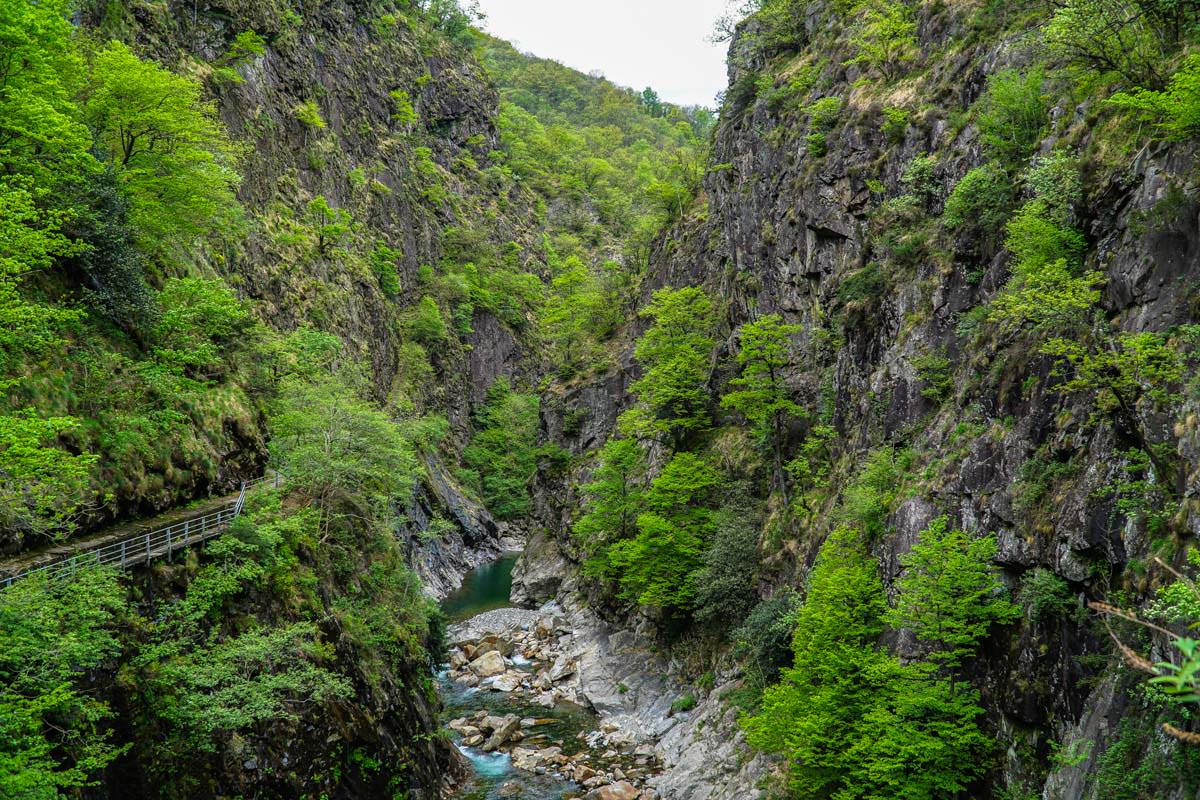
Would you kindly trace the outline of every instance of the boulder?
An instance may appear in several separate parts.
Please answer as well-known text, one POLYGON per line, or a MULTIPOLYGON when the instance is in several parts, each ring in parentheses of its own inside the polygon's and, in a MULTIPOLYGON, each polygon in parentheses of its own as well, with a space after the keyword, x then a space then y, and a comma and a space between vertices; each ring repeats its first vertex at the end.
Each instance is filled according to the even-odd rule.
POLYGON ((574 660, 570 660, 565 656, 560 656, 548 672, 549 681, 557 683, 575 674, 577 668, 577 664, 574 660))
POLYGON ((640 796, 640 791, 627 781, 619 781, 612 784, 594 789, 587 794, 585 800, 637 800, 640 796))
POLYGON ((513 733, 519 729, 520 723, 520 718, 515 715, 509 715, 501 719, 499 723, 493 730, 492 734, 484 744, 482 748, 485 752, 492 752, 498 749, 509 740, 513 733))
POLYGON ((506 692, 512 692, 521 686, 521 675, 515 671, 509 671, 495 678, 491 684, 491 688, 497 691, 506 692))
POLYGON ((502 674, 506 669, 504 658, 501 653, 492 649, 470 662, 470 670, 479 678, 489 677, 502 674))

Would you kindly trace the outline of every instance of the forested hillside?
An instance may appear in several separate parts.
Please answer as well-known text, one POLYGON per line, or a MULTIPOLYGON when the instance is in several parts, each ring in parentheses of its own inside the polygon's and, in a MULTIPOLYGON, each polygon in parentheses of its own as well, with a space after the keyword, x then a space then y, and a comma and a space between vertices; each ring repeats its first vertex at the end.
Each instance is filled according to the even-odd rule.
POLYGON ((85 568, 66 581, 29 576, 0 591, 0 797, 440 797, 467 769, 439 721, 434 669, 444 659, 444 624, 433 601, 512 540, 525 540, 513 597, 606 626, 591 648, 621 661, 644 646, 643 672, 679 692, 666 717, 624 680, 580 682, 626 713, 604 727, 653 716, 644 743, 664 767, 643 798, 1183 800, 1200 792, 1196 683, 1200 514, 1200 187, 1200 4, 1181 0, 882 0, 749 0, 716 34, 729 40, 729 85, 716 111, 683 107, 525 53, 476 29, 479 19, 450 0, 305 0, 131 3, 0 0, 0 578, 52 547, 76 548, 120 524, 236 492, 243 482, 276 469, 283 486, 257 491, 223 536, 127 572, 85 568))
POLYGON ((587 93, 572 113, 499 101, 495 85, 518 94, 539 64, 511 51, 494 77, 471 54, 491 49, 454 4, 380 3, 160 5, 16 2, 0 9, 5 68, 0 74, 5 408, 0 423, 1 544, 10 557, 81 537, 110 523, 232 490, 270 465, 285 476, 283 492, 257 493, 230 532, 200 552, 125 579, 101 570, 64 584, 29 577, 1 595, 0 797, 92 796, 430 796, 461 767, 438 732, 429 670, 439 654, 440 624, 412 569, 444 571, 495 551, 495 526, 473 498, 484 499, 501 520, 524 514, 533 468, 554 453, 536 450, 537 396, 531 393, 547 352, 584 335, 599 348, 620 320, 577 330, 573 308, 631 294, 645 269, 617 261, 647 243, 699 180, 704 122, 557 66, 538 80, 587 93))

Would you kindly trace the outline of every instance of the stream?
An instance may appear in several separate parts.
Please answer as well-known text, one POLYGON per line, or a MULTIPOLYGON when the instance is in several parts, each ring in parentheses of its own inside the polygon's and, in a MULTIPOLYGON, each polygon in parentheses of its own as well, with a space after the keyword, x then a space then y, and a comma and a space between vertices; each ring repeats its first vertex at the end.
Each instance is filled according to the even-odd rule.
MULTIPOLYGON (((571 755, 584 747, 579 735, 596 729, 595 715, 578 706, 564 702, 552 708, 531 704, 523 695, 467 686, 451 678, 447 664, 437 674, 439 692, 444 708, 444 722, 474 715, 481 711, 498 716, 509 715, 537 719, 536 732, 525 741, 561 746, 563 754, 571 755)), ((501 752, 488 753, 462 744, 462 734, 451 730, 456 745, 473 765, 475 775, 454 798, 458 800, 562 800, 581 797, 584 792, 578 784, 554 777, 545 770, 543 774, 514 768, 509 754, 501 752)), ((518 554, 507 554, 495 562, 479 567, 466 576, 462 587, 442 601, 442 608, 450 624, 462 624, 483 613, 513 606, 509 601, 513 570, 518 554)), ((515 669, 527 668, 516 661, 515 669)))

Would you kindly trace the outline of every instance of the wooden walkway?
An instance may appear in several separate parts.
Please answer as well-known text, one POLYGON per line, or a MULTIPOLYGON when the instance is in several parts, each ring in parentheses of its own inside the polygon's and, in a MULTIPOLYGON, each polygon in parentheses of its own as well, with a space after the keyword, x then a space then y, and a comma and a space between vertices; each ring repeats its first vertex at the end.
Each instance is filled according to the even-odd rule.
POLYGON ((118 537, 102 536, 74 543, 69 542, 45 553, 37 554, 20 562, 6 575, 0 573, 0 589, 4 589, 29 576, 43 574, 53 580, 68 577, 81 568, 92 566, 113 566, 122 571, 151 562, 214 537, 228 528, 230 523, 241 513, 248 492, 263 486, 278 487, 284 478, 279 472, 273 472, 261 478, 242 483, 239 493, 213 509, 163 526, 118 537))

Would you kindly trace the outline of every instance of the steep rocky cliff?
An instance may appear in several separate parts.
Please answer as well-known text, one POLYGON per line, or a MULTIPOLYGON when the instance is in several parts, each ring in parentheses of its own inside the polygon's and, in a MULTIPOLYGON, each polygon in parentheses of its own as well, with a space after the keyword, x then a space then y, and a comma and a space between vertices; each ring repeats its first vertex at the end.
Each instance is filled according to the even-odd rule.
MULTIPOLYGON (((758 591, 764 598, 803 581, 852 479, 872 449, 903 448, 914 460, 873 551, 888 587, 901 572, 900 560, 936 516, 998 540, 997 564, 1014 591, 1039 568, 1060 578, 1070 611, 1055 617, 1029 616, 992 636, 970 670, 1003 755, 971 797, 1110 797, 1116 769, 1144 769, 1138 796, 1191 797, 1190 754, 1154 728, 1158 711, 1139 700, 1138 679, 1114 653, 1103 623, 1084 608, 1085 602, 1115 597, 1137 606, 1171 576, 1147 566, 1156 555, 1177 565, 1199 528, 1196 394, 1185 392, 1170 410, 1145 409, 1144 426, 1174 460, 1166 527, 1130 506, 1113 487, 1137 470, 1130 460, 1137 437, 1105 421, 1087 392, 1062 392, 1063 373, 1027 334, 989 330, 976 310, 997 298, 1014 265, 998 231, 943 224, 950 191, 990 157, 976 114, 995 76, 1036 71, 1048 121, 1023 159, 1069 154, 1081 167, 1082 187, 1068 214, 1086 241, 1083 263, 1103 276, 1099 315, 1118 331, 1167 333, 1195 320, 1199 214, 1193 142, 1149 141, 1119 132, 1102 97, 1043 71, 1037 12, 977 4, 914 3, 914 63, 891 80, 854 61, 853 24, 840 18, 836 3, 763 4, 791 9, 746 20, 730 44, 729 84, 700 203, 658 244, 644 289, 643 306, 655 288, 700 285, 724 305, 709 387, 718 426, 738 423, 714 406, 732 372, 738 326, 772 313, 799 327, 790 339, 787 391, 810 414, 793 422, 787 439, 794 455, 819 420, 832 426, 827 489, 812 494, 813 508, 789 516, 774 497, 773 527, 761 532, 758 591), (832 119, 820 119, 819 99, 836 97, 832 119)), ((594 381, 555 389, 558 404, 544 403, 543 433, 571 451, 584 454, 613 434, 618 414, 633 403, 627 386, 639 373, 629 347, 614 370, 594 381), (563 408, 583 421, 564 434, 563 408)), ((539 489, 542 528, 517 571, 520 599, 552 596, 580 547, 569 535, 590 465, 565 483, 549 475, 539 489)), ((1035 196, 1036 186, 1016 181, 1017 201, 1035 196)), ((903 654, 915 646, 902 637, 891 646, 903 654)), ((625 331, 630 347, 645 326, 625 331)))

